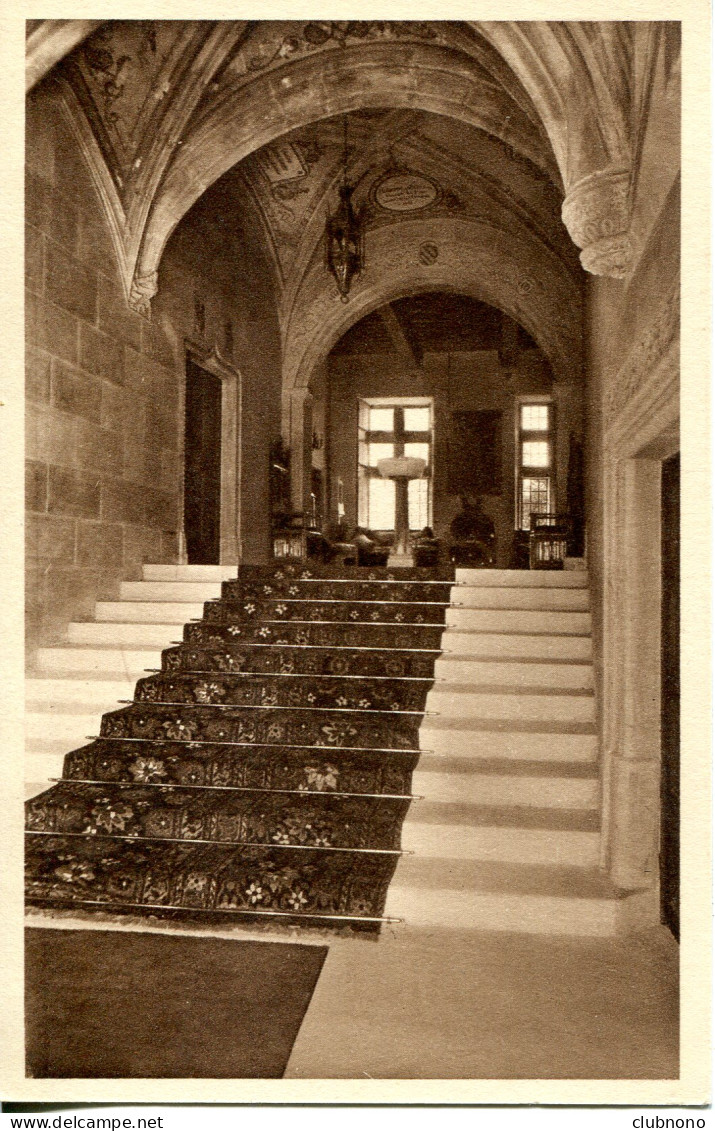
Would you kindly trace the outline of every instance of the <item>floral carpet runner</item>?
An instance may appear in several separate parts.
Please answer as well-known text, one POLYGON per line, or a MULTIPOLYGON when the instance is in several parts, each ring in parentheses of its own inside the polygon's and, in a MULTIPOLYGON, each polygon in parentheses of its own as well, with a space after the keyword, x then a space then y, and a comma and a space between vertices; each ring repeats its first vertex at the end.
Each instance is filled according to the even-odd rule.
POLYGON ((299 564, 242 567, 238 579, 223 583, 221 599, 206 603, 203 620, 185 625, 183 642, 162 652, 162 670, 138 681, 133 703, 104 715, 99 737, 65 757, 62 781, 27 803, 27 891, 29 904, 45 907, 80 907, 175 917, 279 917, 283 920, 378 929, 400 848, 401 825, 410 803, 411 776, 418 758, 418 732, 439 649, 452 573, 421 569, 304 568, 299 564))

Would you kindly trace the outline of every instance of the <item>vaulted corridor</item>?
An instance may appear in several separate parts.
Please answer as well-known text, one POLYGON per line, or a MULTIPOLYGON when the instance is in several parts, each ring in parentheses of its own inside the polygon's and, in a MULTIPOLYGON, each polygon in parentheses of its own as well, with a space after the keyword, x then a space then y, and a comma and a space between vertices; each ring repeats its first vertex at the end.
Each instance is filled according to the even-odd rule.
POLYGON ((283 1074, 291 1079, 678 1079, 679 765, 676 634, 680 558, 672 463, 680 449, 680 30, 677 22, 303 21, 29 21, 26 156, 26 770, 29 930, 77 931, 88 947, 110 931, 328 947, 283 1074))

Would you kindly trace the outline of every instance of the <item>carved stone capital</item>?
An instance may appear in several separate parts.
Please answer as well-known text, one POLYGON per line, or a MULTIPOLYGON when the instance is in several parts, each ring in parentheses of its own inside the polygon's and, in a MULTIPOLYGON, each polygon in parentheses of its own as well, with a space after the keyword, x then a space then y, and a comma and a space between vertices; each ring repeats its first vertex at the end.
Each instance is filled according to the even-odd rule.
POLYGON ((299 386, 291 389, 290 394, 292 407, 294 412, 299 413, 311 408, 313 403, 313 396, 308 386, 299 386))
POLYGON ((581 251, 581 264, 590 273, 623 279, 627 271, 632 249, 629 236, 630 220, 630 202, 629 198, 630 172, 622 169, 599 172, 588 177, 569 188, 562 206, 562 218, 572 238, 581 251))
POLYGON ((147 319, 151 318, 151 300, 158 290, 158 272, 154 271, 143 275, 136 273, 132 281, 129 298, 129 304, 132 309, 147 319))

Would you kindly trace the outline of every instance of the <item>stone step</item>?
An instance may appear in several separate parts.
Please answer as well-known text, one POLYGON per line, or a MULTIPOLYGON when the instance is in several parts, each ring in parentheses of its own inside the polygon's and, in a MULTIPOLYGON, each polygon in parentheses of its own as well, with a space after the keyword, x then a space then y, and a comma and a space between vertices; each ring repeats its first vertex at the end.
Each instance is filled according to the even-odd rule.
POLYGON ((65 738, 51 738, 44 734, 33 740, 29 735, 26 740, 25 757, 25 781, 47 781, 51 778, 61 776, 65 756, 72 748, 76 749, 87 742, 76 743, 69 747, 65 738))
POLYGON ((87 736, 98 732, 101 721, 101 712, 90 713, 33 711, 26 714, 25 723, 24 779, 27 787, 30 783, 42 783, 41 788, 47 788, 53 779, 61 778, 66 754, 87 744, 87 736))
POLYGON ((560 634, 558 633, 588 635, 591 630, 591 615, 587 612, 575 612, 540 610, 450 608, 446 609, 446 626, 471 631, 560 634))
POLYGON ((451 593, 451 607, 490 609, 520 609, 561 611, 589 611, 589 591, 582 587, 565 588, 543 587, 519 587, 453 586, 451 593))
POLYGON ((173 621, 157 622, 72 622, 68 627, 68 639, 71 644, 115 647, 160 648, 168 647, 172 641, 179 641, 183 639, 184 622, 177 619, 173 621))
MULTIPOLYGON (((419 740, 423 754, 413 777, 413 791, 425 799, 412 803, 403 828, 403 847, 416 855, 403 857, 390 889, 387 913, 427 926, 453 920, 455 926, 556 933, 613 934, 616 901, 597 884, 599 782, 597 777, 588 598, 586 574, 518 571, 460 571, 451 598, 462 606, 447 611, 448 624, 419 740)), ((221 579, 236 576, 231 567, 146 567, 143 582, 123 583, 119 601, 98 602, 95 622, 70 625, 68 645, 40 651, 37 676, 27 681, 27 795, 40 792, 50 778, 60 776, 65 755, 99 732, 102 714, 133 695, 135 682, 145 668, 160 667, 160 649, 183 638, 184 623, 203 618, 204 602, 220 596, 221 579)))
POLYGON ((518 761, 591 762, 597 760, 598 748, 597 737, 593 729, 587 726, 569 727, 534 723, 518 725, 513 722, 508 724, 494 720, 456 721, 441 717, 429 717, 424 720, 419 731, 420 750, 436 755, 464 760, 503 759, 518 761))
POLYGON ((590 660, 592 656, 592 644, 590 636, 583 635, 549 634, 545 633, 533 635, 526 633, 461 630, 451 627, 445 630, 441 639, 443 655, 479 659, 490 659, 513 658, 517 660, 543 659, 562 660, 590 660))
POLYGON ((412 802, 402 829, 402 849, 419 855, 445 859, 478 860, 490 862, 596 867, 598 863, 600 838, 597 823, 597 814, 584 810, 494 806, 442 803, 424 800, 412 802))
POLYGON ((439 754, 423 751, 420 755, 417 770, 431 773, 460 775, 465 782, 472 776, 491 775, 515 777, 562 777, 586 779, 596 779, 599 773, 597 764, 593 761, 579 760, 552 760, 527 757, 520 759, 492 757, 465 758, 448 754, 439 754))
POLYGON ((478 569, 458 568, 455 572, 455 581, 457 585, 487 587, 526 587, 540 589, 588 588, 588 574, 584 571, 478 569))
POLYGON ((361 567, 332 563, 327 565, 312 561, 306 570, 306 563, 273 561, 265 564, 246 563, 239 568, 238 574, 239 580, 252 584, 271 584, 274 580, 319 581, 346 583, 366 581, 387 581, 393 583, 409 585, 419 584, 428 585, 450 585, 454 579, 454 572, 451 567, 427 568, 417 568, 406 573, 403 569, 384 566, 361 567))
POLYGON ((238 565, 186 565, 145 564, 142 569, 142 576, 145 581, 179 581, 218 582, 235 579, 238 573, 238 565))
POLYGON ((546 660, 529 660, 513 661, 506 659, 475 659, 471 657, 442 655, 435 663, 435 684, 456 685, 472 684, 477 685, 493 684, 504 685, 508 684, 521 688, 547 686, 553 689, 569 688, 587 690, 594 687, 593 669, 591 663, 557 662, 546 660))
POLYGON ((121 699, 133 699, 136 680, 131 676, 120 673, 97 673, 87 672, 78 677, 76 673, 27 679, 25 685, 26 708, 31 712, 35 705, 43 709, 79 704, 96 707, 100 711, 113 709, 121 699))
POLYGON ((138 648, 65 644, 52 647, 38 649, 36 656, 36 668, 38 672, 53 674, 75 674, 81 672, 116 673, 121 672, 136 681, 148 668, 159 668, 161 664, 161 650, 157 648, 138 648))
POLYGON ((448 719, 490 719, 547 722, 551 721, 579 723, 591 723, 595 721, 595 700, 592 694, 585 692, 557 693, 546 687, 539 691, 524 691, 518 688, 473 688, 468 685, 440 684, 432 688, 428 694, 426 704, 426 720, 440 715, 448 719))
POLYGON ((45 791, 48 787, 49 782, 25 782, 23 788, 24 801, 27 801, 45 791))
POLYGON ((221 583, 201 581, 140 581, 138 582, 121 582, 119 596, 121 601, 182 602, 202 602, 221 598, 221 583))
MULTIPOLYGON (((393 597, 396 591, 419 591, 422 599, 428 602, 440 601, 448 595, 453 583, 453 578, 445 578, 441 580, 432 580, 423 578, 401 579, 397 576, 387 577, 369 576, 374 571, 368 571, 361 577, 332 577, 316 575, 282 579, 281 584, 296 585, 301 593, 307 596, 316 589, 313 599, 321 599, 319 595, 319 587, 326 585, 339 597, 343 587, 355 588, 359 591, 363 588, 389 591, 393 597)), ((262 580, 244 578, 238 580, 254 589, 258 586, 274 584, 274 579, 266 578, 262 580)))
POLYGON ((492 863, 404 856, 400 859, 388 892, 385 914, 403 919, 413 926, 439 926, 447 923, 453 928, 591 937, 611 937, 619 931, 620 893, 594 868, 492 863))
POLYGON ((69 705, 62 705, 62 709, 51 709, 41 710, 35 707, 25 715, 26 748, 34 752, 43 753, 52 742, 52 749, 62 748, 66 753, 86 744, 90 735, 98 735, 102 714, 102 710, 84 709, 78 704, 76 709, 69 709, 69 705))
POLYGON ((95 616, 97 621, 106 622, 179 624, 183 625, 188 621, 201 619, 204 611, 203 602, 143 601, 101 601, 96 603, 95 616))
POLYGON ((540 808, 580 809, 597 810, 600 802, 600 784, 596 776, 582 777, 552 773, 513 774, 508 771, 499 773, 489 772, 456 773, 423 768, 422 759, 412 778, 412 790, 417 795, 422 795, 431 802, 458 803, 462 802, 486 806, 526 806, 540 808))

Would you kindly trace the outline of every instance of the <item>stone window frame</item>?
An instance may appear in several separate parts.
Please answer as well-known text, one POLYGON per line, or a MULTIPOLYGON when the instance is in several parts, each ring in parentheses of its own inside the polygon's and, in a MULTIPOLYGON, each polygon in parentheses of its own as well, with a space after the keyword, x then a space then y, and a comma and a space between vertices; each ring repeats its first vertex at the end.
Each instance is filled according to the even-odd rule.
MULTIPOLYGON (((428 482, 427 525, 431 525, 433 521, 434 461, 434 398, 430 396, 418 396, 412 397, 360 397, 358 408, 358 464, 357 468, 358 490, 358 524, 368 526, 366 512, 368 508, 366 495, 370 479, 380 479, 378 468, 360 462, 360 442, 379 442, 383 436, 386 443, 393 443, 396 455, 404 455, 404 444, 413 441, 427 443, 429 448, 429 457, 423 478, 428 482), (411 432, 404 429, 404 424, 395 424, 391 432, 372 431, 361 423, 364 417, 363 406, 368 411, 372 406, 404 410, 408 408, 428 408, 430 415, 430 428, 424 431, 411 432)), ((382 533, 392 532, 393 528, 376 528, 382 533)), ((417 526, 410 531, 419 530, 417 526)))
POLYGON ((522 395, 516 398, 515 409, 515 497, 514 524, 517 531, 528 530, 530 525, 524 526, 522 493, 523 489, 522 485, 524 478, 542 478, 548 480, 549 508, 551 512, 556 509, 557 487, 556 471, 557 465, 557 430, 556 407, 553 398, 547 395, 522 395), (530 467, 522 462, 522 443, 532 441, 545 441, 549 444, 549 464, 544 467, 530 467), (544 430, 530 430, 522 427, 522 407, 536 405, 548 407, 548 428, 544 430))

